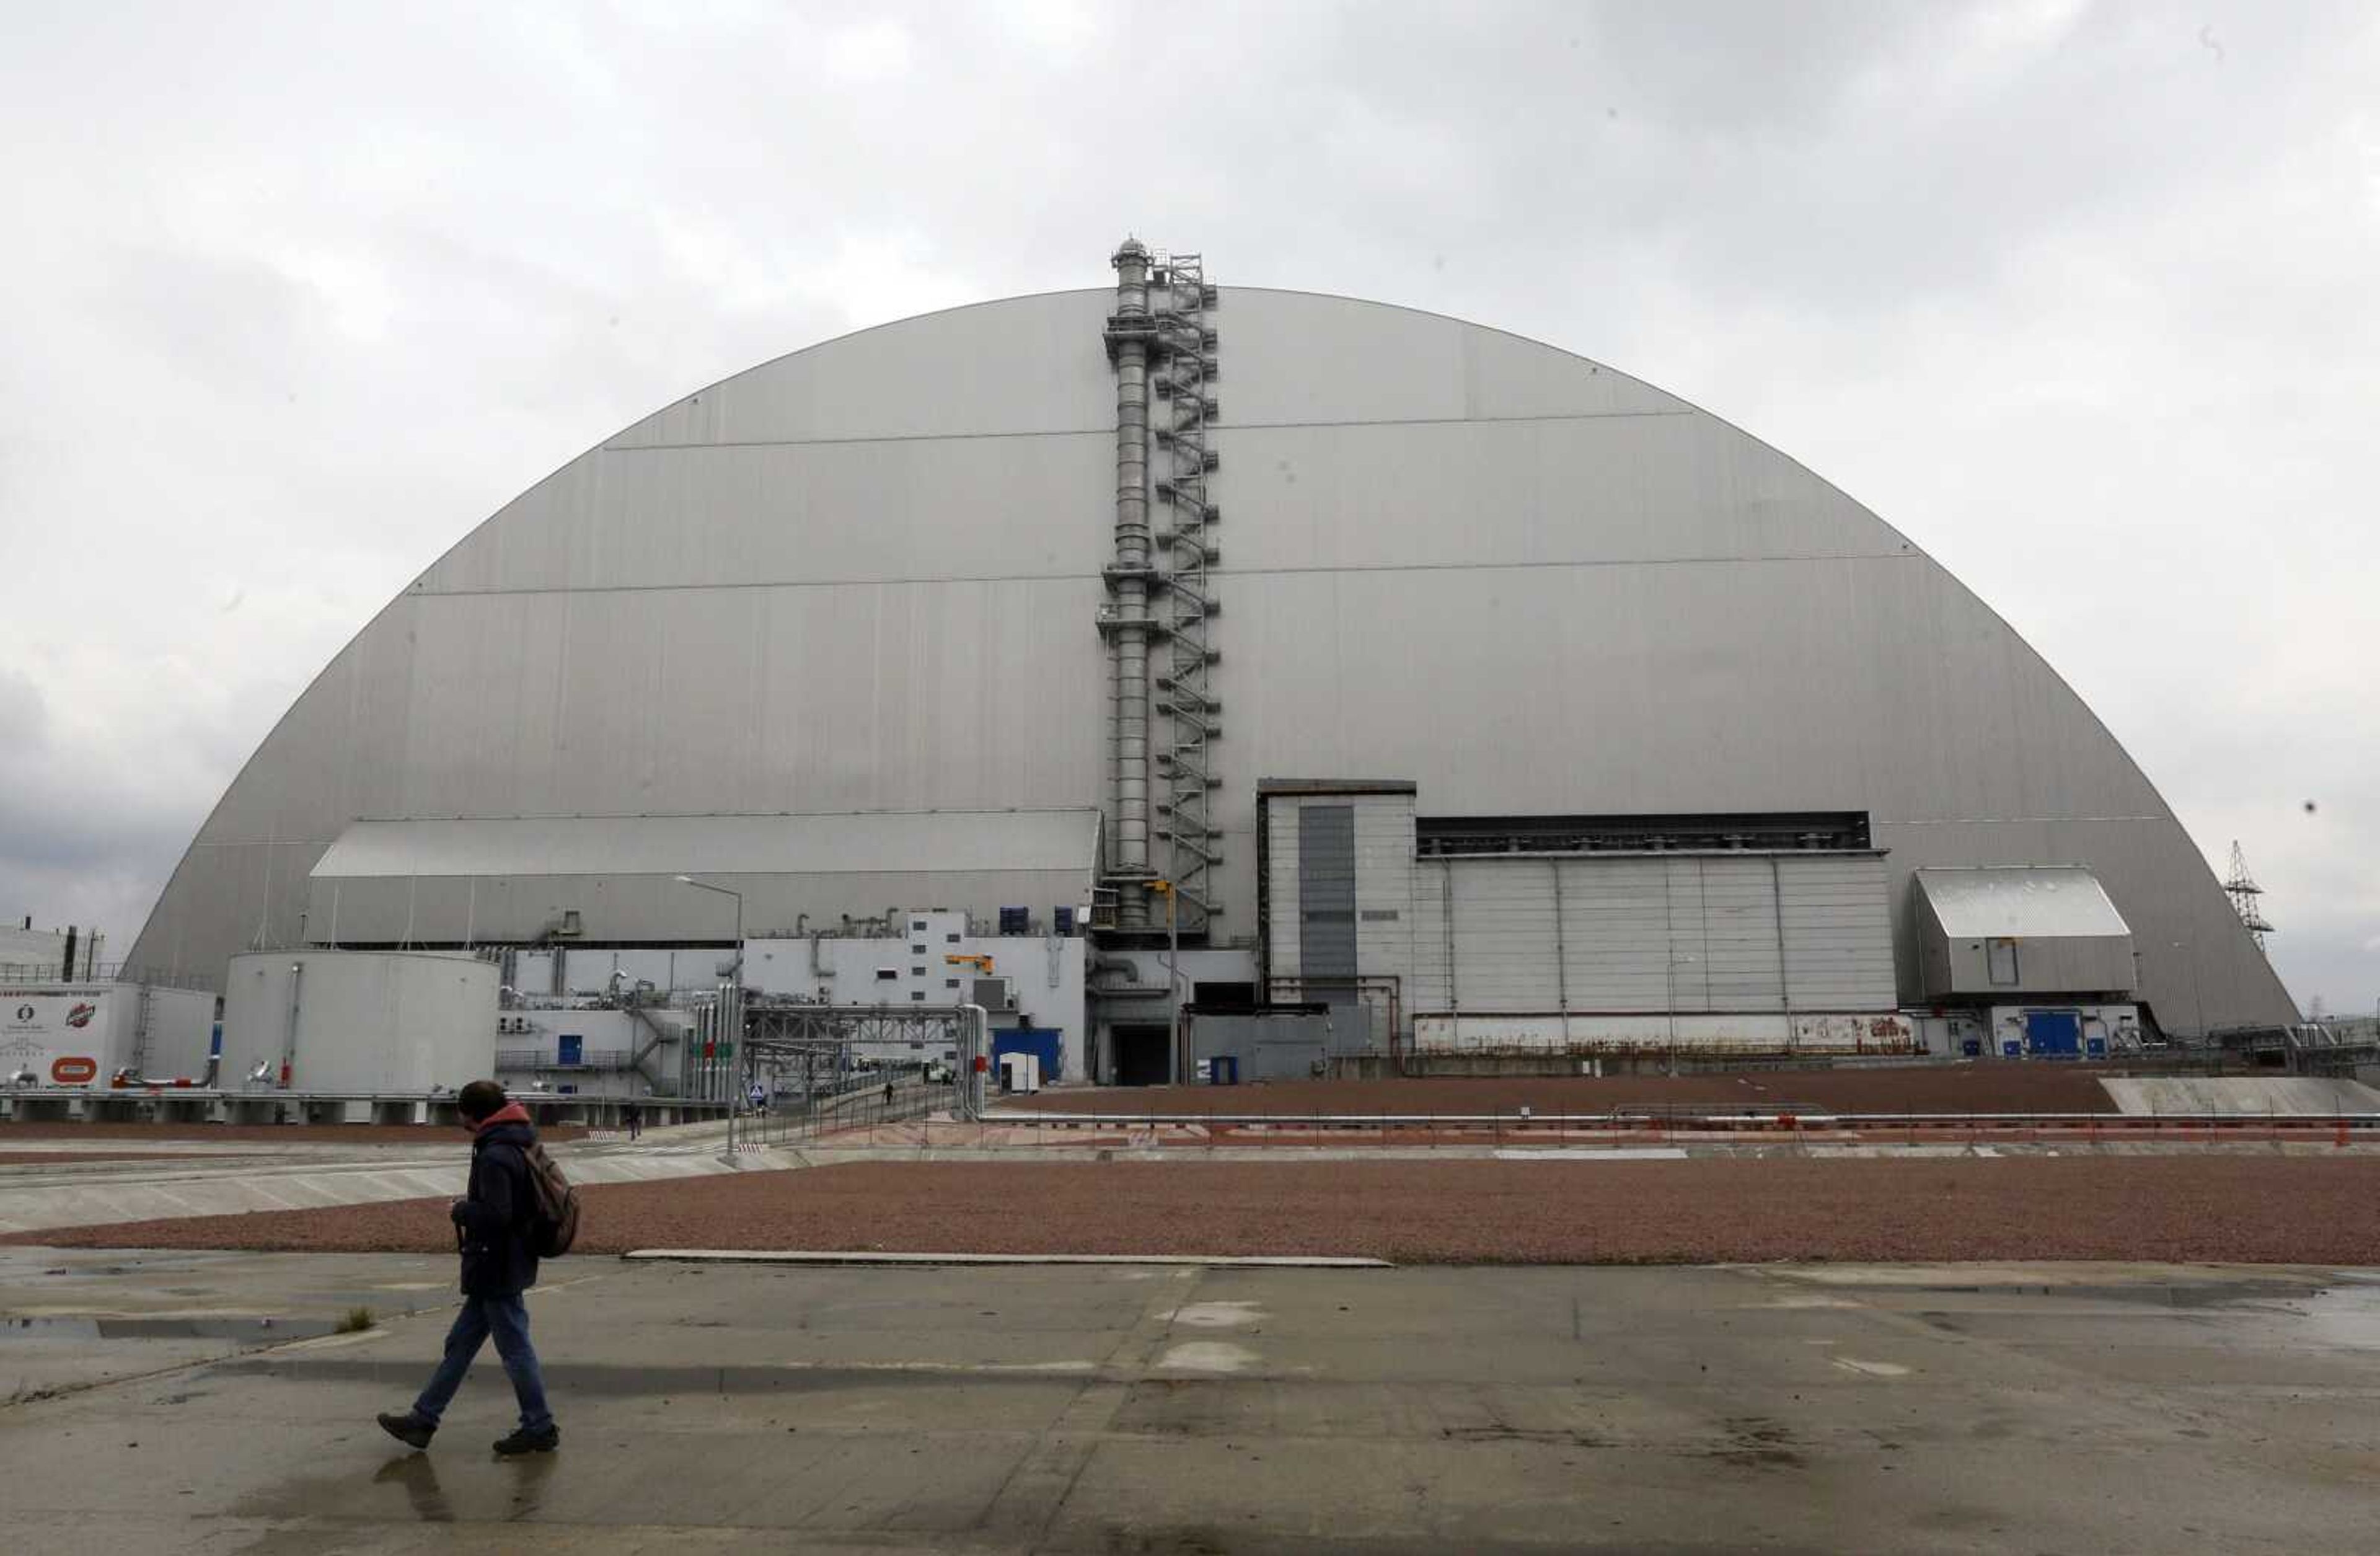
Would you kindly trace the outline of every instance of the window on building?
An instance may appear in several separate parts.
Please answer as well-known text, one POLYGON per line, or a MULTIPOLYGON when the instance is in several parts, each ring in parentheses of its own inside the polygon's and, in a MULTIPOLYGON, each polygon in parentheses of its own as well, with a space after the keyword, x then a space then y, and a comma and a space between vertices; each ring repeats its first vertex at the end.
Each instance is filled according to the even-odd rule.
POLYGON ((953 944, 959 944, 963 938, 961 934, 954 932, 946 934, 946 943, 953 944))
POLYGON ((921 965, 913 965, 910 969, 911 977, 922 977, 926 975, 927 968, 921 965))
POLYGON ((910 949, 913 955, 925 955, 927 948, 923 942, 911 944, 910 949))
POLYGON ((910 926, 913 932, 925 932, 929 927, 929 921, 922 918, 914 918, 910 926))
POLYGON ((2017 942, 2014 938, 1992 938, 1985 941, 1988 982, 1995 986, 2015 986, 2019 981, 2017 942))
POLYGON ((896 981, 899 976, 898 968, 880 966, 876 969, 876 978, 878 981, 896 981))
POLYGON ((923 1002, 926 996, 924 991, 912 991, 911 997, 914 1002, 923 1002))
POLYGON ((945 979, 945 988, 949 990, 956 990, 961 986, 958 979, 945 979))

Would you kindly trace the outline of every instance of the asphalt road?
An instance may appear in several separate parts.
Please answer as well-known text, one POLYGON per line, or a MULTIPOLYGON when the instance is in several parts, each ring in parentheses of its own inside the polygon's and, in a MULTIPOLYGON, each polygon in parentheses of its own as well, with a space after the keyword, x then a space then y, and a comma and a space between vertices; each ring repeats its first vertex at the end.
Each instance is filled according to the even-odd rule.
POLYGON ((409 1454, 372 1428, 370 1413, 405 1403, 439 1345, 448 1261, 399 1256, 116 1255, 0 1251, 0 1312, 53 1321, 0 1329, 0 1365, 53 1392, 0 1406, 10 1546, 55 1553, 710 1552, 745 1549, 1204 1552, 1619 1550, 1675 1551, 2357 1551, 2369 1550, 2380 1384, 2380 1271, 2094 1265, 1252 1271, 1137 1268, 783 1270, 566 1261, 531 1304, 565 1441, 554 1456, 497 1463, 485 1445, 509 1425, 510 1399, 491 1357, 467 1387, 431 1453, 409 1454), (366 1331, 254 1352, 258 1319, 312 1334, 356 1303, 419 1312, 366 1331))

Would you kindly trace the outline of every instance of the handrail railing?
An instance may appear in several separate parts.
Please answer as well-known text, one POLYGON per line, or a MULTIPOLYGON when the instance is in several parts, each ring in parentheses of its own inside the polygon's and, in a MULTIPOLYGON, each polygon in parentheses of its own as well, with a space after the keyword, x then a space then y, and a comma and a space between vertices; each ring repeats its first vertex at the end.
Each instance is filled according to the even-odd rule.
POLYGON ((554 1052, 542 1049, 519 1050, 497 1050, 495 1056, 497 1069, 512 1071, 606 1071, 630 1068, 630 1052, 623 1049, 584 1050, 576 1060, 565 1060, 554 1052))

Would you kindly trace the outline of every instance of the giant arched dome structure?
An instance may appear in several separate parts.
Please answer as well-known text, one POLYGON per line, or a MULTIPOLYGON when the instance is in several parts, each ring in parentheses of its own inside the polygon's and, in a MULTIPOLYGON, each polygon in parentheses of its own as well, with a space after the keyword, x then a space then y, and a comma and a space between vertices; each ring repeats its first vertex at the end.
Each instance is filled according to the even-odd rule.
POLYGON ((1575 834, 1554 850, 1619 850, 1640 821, 1659 849, 1725 851, 1843 826, 1880 859, 1894 1000, 1928 1002, 1912 882, 1921 869, 2081 866, 2131 926, 2139 999, 2177 1031, 2294 1020, 2292 1005, 2174 814, 2091 710, 1995 614, 1901 534, 1791 458, 1647 383, 1552 346, 1434 314, 1334 296, 1224 287, 1162 260, 1139 296, 1129 250, 1122 286, 991 301, 875 327, 774 359, 666 406, 566 465, 468 533, 374 617, 289 709, 207 819, 137 941, 135 966, 212 978, 249 945, 476 942, 566 933, 621 946, 720 942, 718 903, 638 883, 684 869, 746 877, 752 929, 899 906, 993 907, 998 871, 1038 869, 1033 830, 1084 817, 1102 923, 1125 941, 1165 921, 1149 876, 1184 882, 1173 927, 1196 946, 1258 947, 1260 784, 1385 781, 1410 792, 1423 836, 1575 834), (846 893, 773 888, 826 848, 846 893))

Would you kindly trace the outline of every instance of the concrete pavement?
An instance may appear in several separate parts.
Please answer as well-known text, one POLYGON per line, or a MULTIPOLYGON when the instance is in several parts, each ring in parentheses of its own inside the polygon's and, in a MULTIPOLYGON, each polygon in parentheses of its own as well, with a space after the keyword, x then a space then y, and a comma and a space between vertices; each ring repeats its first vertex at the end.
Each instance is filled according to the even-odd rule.
MULTIPOLYGON (((175 1153, 176 1160, 55 1161, 14 1167, 0 1154, 0 1234, 144 1221, 454 1197, 464 1191, 469 1151, 468 1139, 459 1132, 407 1146, 235 1145, 175 1153)), ((798 1152, 783 1149, 722 1150, 718 1125, 710 1136, 636 1145, 565 1143, 555 1150, 574 1182, 584 1185, 649 1182, 741 1172, 791 1169, 808 1164, 798 1152)))
POLYGON ((189 1365, 204 1336, 0 1329, 0 1367, 28 1345, 47 1347, 50 1396, 0 1406, 1 1495, 12 1545, 55 1552, 703 1551, 747 1549, 1016 1551, 1540 1550, 2366 1550, 2380 1455, 2380 1271, 2102 1266, 1280 1270, 1150 1269, 818 1270, 560 1262, 532 1307, 565 1445, 554 1457, 499 1464, 485 1445, 509 1424, 509 1393, 489 1355, 428 1455, 409 1455, 370 1424, 419 1385, 443 1332, 449 1260, 386 1256, 115 1255, 0 1249, 0 1313, 65 1319, 199 1312, 233 1327, 268 1316, 310 1335, 354 1303, 422 1310, 361 1336, 334 1335, 189 1365))
POLYGON ((2327 1116, 2380 1113, 2380 1092, 2351 1079, 2307 1076, 2216 1077, 2174 1076, 2104 1079, 2101 1084, 2125 1115, 2287 1117, 2292 1115, 2327 1116))

